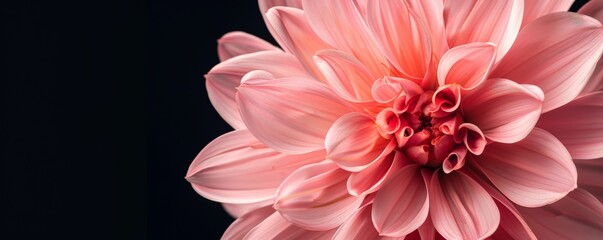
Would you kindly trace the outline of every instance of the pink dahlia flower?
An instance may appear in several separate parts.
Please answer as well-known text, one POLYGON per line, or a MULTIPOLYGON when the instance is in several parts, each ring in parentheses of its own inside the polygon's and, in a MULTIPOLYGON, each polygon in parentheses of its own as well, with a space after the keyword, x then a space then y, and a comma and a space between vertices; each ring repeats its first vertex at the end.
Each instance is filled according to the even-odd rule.
POLYGON ((259 4, 269 28, 281 48, 242 32, 228 33, 219 42, 220 63, 206 75, 209 97, 218 112, 235 130, 220 137, 207 145, 192 163, 186 177, 196 191, 206 198, 223 203, 227 211, 238 218, 224 234, 223 239, 467 239, 595 239, 603 236, 603 127, 603 70, 597 63, 603 52, 603 0, 588 2, 579 13, 566 12, 573 1, 472 0, 423 1, 415 0, 332 0, 260 0, 259 4))

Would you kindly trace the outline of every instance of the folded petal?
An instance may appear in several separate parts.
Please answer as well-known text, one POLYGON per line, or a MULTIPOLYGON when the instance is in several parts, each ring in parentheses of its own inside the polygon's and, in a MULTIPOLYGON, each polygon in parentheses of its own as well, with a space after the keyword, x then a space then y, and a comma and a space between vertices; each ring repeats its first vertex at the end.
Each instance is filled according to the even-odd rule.
POLYGON ((357 102, 367 102, 372 100, 371 90, 373 82, 377 79, 368 69, 354 57, 344 52, 330 49, 318 51, 314 57, 314 62, 334 91, 340 96, 348 101, 357 102))
POLYGON ((318 79, 322 79, 322 75, 313 62, 312 56, 318 51, 324 49, 330 49, 331 47, 317 36, 310 27, 307 20, 305 12, 297 8, 285 7, 274 7, 266 13, 267 22, 276 36, 277 35, 281 45, 298 58, 302 65, 318 79))
POLYGON ((253 35, 244 32, 237 31, 226 34, 218 40, 218 53, 220 61, 224 61, 233 57, 250 53, 265 51, 271 50, 280 51, 280 49, 265 41, 253 35))
POLYGON ((489 79, 476 89, 466 96, 461 105, 465 122, 473 123, 479 128, 488 139, 498 142, 509 143, 517 142, 525 137, 533 128, 537 122, 541 112, 542 100, 543 99, 542 92, 536 86, 521 85, 506 79, 489 79))
POLYGON ((495 63, 502 58, 513 44, 521 26, 521 21, 523 14, 523 0, 503 0, 499 1, 481 0, 474 1, 460 0, 449 0, 445 2, 444 16, 447 30, 448 43, 451 47, 474 42, 492 42, 497 46, 495 63))
POLYGON ((429 188, 429 197, 430 215, 434 225, 438 232, 446 239, 483 239, 493 234, 499 225, 500 215, 495 203, 488 193, 477 183, 465 174, 457 171, 448 174, 444 174, 437 170, 433 175, 429 188))
POLYGON ((279 35, 271 25, 266 15, 269 9, 280 6, 284 7, 288 7, 302 9, 302 5, 301 0, 258 0, 258 4, 260 9, 261 14, 268 29, 272 36, 283 49, 288 52, 292 52, 291 51, 281 38, 279 35))
MULTIPOLYGON (((275 212, 263 221, 249 231, 242 239, 250 240, 261 239, 282 239, 305 240, 330 240, 335 233, 335 229, 323 231, 313 231, 297 226, 283 218, 278 212, 275 212)), ((233 240, 242 238, 229 238, 233 240)))
POLYGON ((264 81, 257 79, 247 81, 239 87, 236 97, 242 118, 249 131, 262 142, 275 150, 292 154, 309 152, 324 149, 324 140, 330 126, 341 116, 350 111, 345 103, 323 84, 303 78, 283 78, 270 81, 264 81))
POLYGON ((603 202, 603 181, 601 181, 601 175, 603 172, 603 158, 599 159, 591 160, 575 160, 574 162, 576 166, 579 178, 578 179, 578 187, 584 189, 588 191, 596 197, 599 201, 603 202))
POLYGON ((201 151, 190 165, 186 178, 198 193, 211 200, 230 203, 252 203, 267 200, 273 198, 276 191, 283 180, 291 173, 302 166, 324 160, 324 151, 321 151, 298 155, 287 155, 276 151, 265 146, 246 130, 242 129, 225 134, 212 141, 201 151))
POLYGON ((574 99, 583 89, 590 77, 597 62, 603 51, 603 28, 599 21, 583 15, 567 12, 550 14, 537 19, 529 24, 520 32, 514 45, 490 76, 511 79, 519 83, 524 83, 536 85, 544 91, 543 113, 549 111, 565 104, 574 99))
POLYGON ((554 135, 560 140, 570 153, 573 159, 593 159, 603 157, 603 124, 600 123, 603 118, 603 92, 596 92, 581 96, 569 103, 561 107, 542 115, 537 126, 546 130, 554 135))
POLYGON ((452 48, 444 54, 440 62, 437 73, 439 85, 441 86, 455 83, 461 86, 465 90, 470 90, 476 87, 484 81, 489 73, 494 62, 496 51, 496 46, 491 43, 471 43, 452 48))
POLYGON ((539 239, 600 239, 603 234, 603 205, 594 197, 586 191, 580 189, 576 189, 560 200, 552 204, 536 208, 526 208, 520 207, 518 208, 526 221, 539 239))
POLYGON ((349 194, 346 185, 346 180, 349 176, 349 172, 344 171, 331 161, 324 161, 319 163, 308 165, 297 170, 284 180, 277 192, 274 206, 281 214, 284 218, 293 223, 309 230, 320 230, 320 231, 332 229, 342 224, 360 207, 363 197, 356 197, 349 194))
POLYGON ((261 70, 271 73, 274 77, 295 76, 309 76, 303 67, 294 56, 277 51, 264 51, 240 56, 229 59, 217 65, 213 68, 205 75, 208 94, 209 99, 214 107, 223 119, 236 129, 246 128, 239 114, 239 109, 235 100, 236 88, 240 85, 242 77, 249 72, 255 70, 261 70))
POLYGON ((387 58, 392 65, 401 72, 408 76, 416 78, 422 78, 426 75, 431 59, 431 43, 428 26, 413 12, 404 1, 388 0, 376 0, 370 2, 367 6, 367 22, 378 43, 387 58))
POLYGON ((480 167, 482 171, 502 193, 515 203, 522 206, 531 207, 538 207, 555 202, 563 197, 569 192, 576 188, 577 172, 570 155, 561 142, 548 132, 538 128, 534 129, 528 136, 519 142, 512 144, 493 143, 487 146, 484 152, 479 156, 475 156, 475 160, 472 164, 480 167))
POLYGON ((330 128, 326 136, 325 143, 325 147, 327 151, 327 159, 332 160, 345 170, 356 172, 360 171, 368 167, 372 163, 385 156, 390 153, 393 149, 392 141, 381 136, 373 119, 368 116, 361 113, 353 112, 345 115, 337 120, 330 128))
POLYGON ((387 75, 389 70, 389 66, 384 66, 388 62, 383 53, 379 48, 375 39, 369 30, 354 0, 328 1, 303 0, 304 11, 312 28, 317 35, 326 42, 337 49, 348 53, 356 57, 374 74, 380 76, 387 75))
POLYGON ((382 185, 407 161, 405 155, 399 152, 389 154, 384 158, 373 164, 361 171, 352 173, 348 179, 347 183, 347 187, 350 194, 356 196, 365 195, 379 190, 382 185))
POLYGON ((273 199, 270 199, 266 200, 257 202, 240 204, 226 203, 222 203, 222 205, 226 212, 235 218, 238 218, 249 212, 253 211, 262 207, 268 206, 273 204, 273 199))
POLYGON ((371 212, 372 204, 367 204, 359 209, 356 213, 349 218, 343 225, 339 227, 337 231, 333 237, 333 240, 356 240, 375 239, 388 240, 399 239, 397 238, 385 237, 379 236, 379 232, 375 228, 371 219, 371 212))
POLYGON ((522 24, 522 28, 534 20, 542 16, 556 12, 565 12, 569 10, 574 1, 575 0, 548 0, 544 1, 532 0, 524 1, 524 11, 522 24))
POLYGON ((248 234, 250 230, 254 228, 265 220, 276 211, 271 206, 267 206, 255 210, 244 215, 240 217, 232 223, 224 233, 220 240, 239 240, 244 238, 248 234))
POLYGON ((427 186, 420 169, 419 165, 408 165, 398 170, 377 193, 373 203, 373 210, 371 216, 374 224, 380 235, 395 237, 402 237, 411 233, 421 226, 427 217, 429 212, 429 199, 427 186))

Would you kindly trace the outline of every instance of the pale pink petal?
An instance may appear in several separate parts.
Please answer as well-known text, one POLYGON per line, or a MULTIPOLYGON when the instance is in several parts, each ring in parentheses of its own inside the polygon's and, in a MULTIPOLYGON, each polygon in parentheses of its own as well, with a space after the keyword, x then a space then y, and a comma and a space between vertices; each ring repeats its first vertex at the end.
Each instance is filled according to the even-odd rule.
POLYGON ((419 165, 408 165, 398 170, 377 193, 373 205, 373 210, 371 216, 375 226, 380 235, 396 237, 401 237, 409 234, 417 229, 425 220, 429 212, 429 199, 427 187, 419 165))
POLYGON ((601 177, 601 173, 603 173, 603 158, 599 159, 591 160, 575 160, 574 162, 576 166, 578 174, 578 187, 587 190, 596 197, 599 201, 603 202, 603 182, 601 177))
POLYGON ((384 55, 380 50, 372 34, 369 30, 354 0, 328 1, 302 0, 304 11, 313 30, 323 40, 339 50, 349 53, 359 59, 373 74, 382 76, 389 74, 389 70, 388 62, 384 55))
POLYGON ((415 13, 417 18, 421 20, 421 22, 426 23, 426 27, 429 31, 429 37, 431 40, 432 52, 435 57, 438 58, 448 49, 448 45, 446 41, 443 13, 444 13, 444 1, 435 1, 413 0, 405 0, 407 6, 415 13))
POLYGON ((272 215, 275 211, 271 206, 267 206, 255 210, 244 215, 240 217, 232 223, 224 233, 220 240, 240 240, 244 238, 248 234, 251 229, 255 228, 258 224, 262 223, 265 219, 272 215))
POLYGON ((590 0, 579 9, 578 13, 593 17, 594 18, 600 21, 603 21, 603 1, 601 0, 590 0))
POLYGON ((395 68, 407 76, 417 78, 422 78, 426 75, 431 59, 431 42, 428 29, 426 24, 412 12, 404 1, 394 0, 377 0, 369 2, 367 12, 367 23, 374 34, 382 50, 389 61, 395 68))
POLYGON ((603 205, 594 197, 586 191, 580 189, 576 189, 560 200, 552 204, 537 208, 526 208, 520 207, 518 208, 526 221, 539 239, 570 239, 591 240, 600 239, 603 234, 603 205))
POLYGON ((476 156, 473 164, 480 167, 483 172, 502 193, 515 203, 527 207, 537 207, 552 203, 560 199, 575 188, 577 175, 575 167, 569 154, 561 142, 548 132, 535 127, 528 136, 519 142, 512 144, 493 143, 488 145, 485 150, 480 156, 476 156))
MULTIPOLYGON (((312 231, 295 225, 284 218, 277 211, 249 231, 242 239, 248 240, 279 239, 306 240, 330 240, 334 234, 336 229, 321 231, 312 231)), ((233 240, 238 240, 242 238, 230 238, 233 240)))
POLYGON ((511 79, 519 83, 533 84, 539 86, 544 92, 543 112, 549 111, 565 104, 572 100, 582 91, 603 51, 603 28, 600 22, 587 16, 568 12, 550 14, 537 19, 529 24, 520 32, 514 45, 490 76, 511 79))
POLYGON ((603 92, 596 92, 590 94, 584 95, 561 107, 542 115, 537 126, 546 130, 554 135, 560 140, 570 153, 573 159, 593 159, 603 157, 603 92))
POLYGON ((381 160, 371 165, 365 169, 359 172, 352 173, 348 179, 347 183, 347 187, 350 194, 356 196, 365 195, 377 191, 402 165, 408 161, 404 155, 398 151, 394 153, 391 153, 381 160))
POLYGON ((221 37, 218 41, 218 53, 220 61, 224 61, 233 57, 250 53, 265 51, 271 50, 280 51, 280 49, 265 41, 253 35, 244 32, 236 31, 228 33, 221 37))
POLYGON ((347 53, 336 50, 327 50, 317 51, 314 57, 314 62, 334 91, 340 96, 348 101, 357 102, 364 102, 371 101, 372 99, 371 91, 372 85, 376 78, 366 67, 355 58, 347 53))
POLYGON ((328 131, 325 141, 325 147, 327 151, 327 159, 333 160, 342 168, 349 171, 357 172, 366 168, 378 159, 384 157, 393 150, 393 147, 386 148, 392 141, 381 136, 373 119, 368 116, 361 113, 349 113, 335 121, 328 131))
POLYGON ((390 240, 399 239, 401 240, 405 238, 396 238, 380 236, 375 228, 371 219, 371 212, 372 204, 367 204, 359 209, 356 213, 349 218, 343 225, 339 227, 337 231, 333 237, 333 240, 364 240, 373 239, 390 240))
POLYGON ((401 93, 403 89, 401 84, 397 81, 393 80, 388 77, 383 77, 375 81, 371 87, 371 93, 374 100, 380 103, 387 103, 392 101, 398 97, 401 93))
POLYGON ((465 122, 472 123, 479 127, 485 136, 489 139, 498 142, 511 143, 516 142, 524 138, 533 128, 537 122, 541 112, 542 102, 542 91, 535 86, 521 85, 506 79, 489 79, 476 89, 466 96, 461 105, 465 122))
POLYGON ((301 0, 258 0, 258 4, 260 9, 261 14, 268 29, 271 34, 277 42, 285 51, 290 52, 291 51, 281 38, 277 32, 272 27, 266 15, 269 9, 280 6, 287 7, 297 8, 301 9, 302 5, 301 0))
POLYGON ((437 170, 433 175, 429 188, 429 195, 430 215, 434 225, 438 232, 446 239, 482 239, 494 233, 499 224, 500 218, 499 212, 494 201, 490 196, 479 184, 463 173, 456 171, 449 174, 444 174, 437 170))
POLYGON ((309 230, 326 230, 335 228, 345 222, 360 206, 364 197, 356 197, 349 194, 346 185, 346 181, 350 173, 339 168, 336 164, 331 161, 324 161, 322 162, 308 165, 297 170, 284 180, 277 192, 274 206, 281 214, 284 218, 293 223, 309 230))
POLYGON ((235 218, 238 218, 249 212, 250 212, 265 206, 272 205, 273 203, 273 199, 270 199, 258 202, 240 204, 226 203, 222 203, 223 208, 224 208, 227 213, 235 218))
POLYGON ((378 127, 379 132, 383 137, 388 139, 392 137, 391 134, 394 134, 403 125, 402 121, 395 111, 391 108, 385 108, 380 111, 377 115, 375 121, 378 127))
POLYGON ((556 12, 565 12, 569 10, 574 0, 525 0, 524 3, 524 11, 522 24, 522 28, 529 23, 538 18, 545 15, 556 12))
POLYGON ((272 30, 281 40, 280 44, 299 59, 303 66, 317 78, 322 80, 322 75, 315 65, 312 58, 317 51, 331 48, 328 44, 321 40, 313 31, 309 25, 304 11, 295 8, 285 7, 274 7, 267 12, 266 15, 267 21, 272 30))
POLYGON ((457 170, 464 166, 465 162, 465 158, 467 154, 467 148, 463 146, 456 146, 444 160, 442 164, 442 169, 445 173, 449 173, 455 170, 457 170))
POLYGON ((239 87, 236 98, 243 121, 253 135, 268 146, 278 151, 294 154, 315 151, 324 148, 324 140, 330 126, 341 116, 351 111, 345 103, 323 84, 303 78, 283 78, 270 81, 264 81, 257 79, 247 81, 239 87))
POLYGON ((291 173, 302 166, 324 160, 324 150, 300 155, 286 155, 267 147, 251 135, 247 130, 243 129, 224 134, 208 144, 197 156, 190 166, 186 178, 198 193, 211 200, 230 203, 252 203, 273 198, 276 191, 282 181, 291 173))
POLYGON ((444 17, 446 24, 447 35, 449 44, 451 47, 474 42, 492 42, 497 46, 495 63, 502 58, 507 52, 513 43, 519 31, 523 14, 523 0, 500 0, 496 1, 486 0, 469 1, 465 0, 449 0, 445 2, 444 17))
POLYGON ((236 88, 240 85, 241 79, 244 75, 253 70, 261 70, 266 71, 276 77, 293 76, 309 76, 309 75, 294 56, 277 51, 263 51, 239 56, 220 63, 213 68, 205 75, 208 94, 209 99, 216 110, 233 128, 238 129, 246 128, 240 116, 238 107, 235 100, 236 88))
POLYGON ((470 43, 452 48, 443 55, 439 65, 437 73, 439 85, 441 86, 454 83, 460 85, 465 90, 469 90, 473 89, 483 82, 487 77, 494 62, 496 51, 496 46, 491 43, 470 43))

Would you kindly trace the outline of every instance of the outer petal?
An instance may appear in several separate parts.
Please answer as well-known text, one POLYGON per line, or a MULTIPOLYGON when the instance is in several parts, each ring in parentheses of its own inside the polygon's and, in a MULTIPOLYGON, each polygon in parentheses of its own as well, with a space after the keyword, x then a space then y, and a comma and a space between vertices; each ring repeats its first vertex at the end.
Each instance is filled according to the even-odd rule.
POLYGON ((575 0, 548 0, 544 1, 534 0, 524 0, 524 11, 522 24, 522 28, 529 23, 538 18, 545 15, 556 12, 565 12, 569 10, 574 1, 575 0))
POLYGON ((603 116, 603 92, 597 92, 582 96, 567 104, 550 112, 543 114, 537 126, 546 130, 553 134, 560 140, 570 153, 573 159, 593 159, 603 157, 603 126, 602 122, 603 116))
POLYGON ((388 75, 388 66, 382 66, 388 63, 383 54, 378 47, 372 34, 369 30, 354 0, 328 1, 302 0, 304 11, 307 15, 310 24, 318 36, 333 47, 357 57, 373 74, 380 75, 388 75))
POLYGON ((265 206, 272 205, 273 201, 273 199, 269 199, 263 201, 251 203, 239 204, 226 203, 222 203, 222 205, 226 212, 235 218, 239 218, 245 214, 265 206))
POLYGON ((429 189, 430 201, 430 214, 434 225, 438 232, 446 239, 483 239, 493 234, 499 225, 500 215, 495 203, 488 193, 477 183, 465 174, 458 171, 455 171, 449 174, 443 174, 437 170, 432 177, 429 189))
MULTIPOLYGON (((305 240, 327 240, 331 239, 335 232, 335 230, 319 231, 312 231, 295 225, 285 219, 277 212, 275 212, 248 232, 243 239, 249 240, 264 239, 282 239, 305 240)), ((240 238, 231 238, 234 239, 242 239, 240 238)))
POLYGON ((422 20, 416 16, 404 1, 390 0, 376 0, 369 2, 367 12, 368 23, 386 57, 396 69, 408 76, 416 78, 423 78, 427 72, 431 59, 431 41, 429 37, 429 29, 422 20))
POLYGON ((349 218, 343 225, 339 227, 332 240, 355 240, 378 239, 386 240, 401 239, 405 238, 397 238, 385 237, 379 236, 379 232, 375 228, 371 219, 371 214, 372 204, 367 204, 359 209, 356 213, 349 218))
POLYGON ((303 67, 294 56, 276 51, 263 51, 239 56, 220 63, 213 68, 205 75, 206 81, 206 86, 209 98, 212 104, 223 119, 236 129, 246 128, 239 114, 239 109, 235 100, 236 89, 240 84, 242 77, 249 72, 255 70, 262 70, 271 73, 274 77, 297 76, 309 76, 303 67))
MULTIPOLYGON (((585 87, 582 92, 586 93, 598 91, 603 91, 603 61, 600 59, 590 79, 585 87)), ((578 13, 587 15, 595 18, 601 22, 603 22, 603 0, 591 0, 584 5, 578 12, 578 13)))
POLYGON ((579 9, 578 13, 590 16, 600 21, 603 21, 603 1, 599 0, 590 0, 579 9))
POLYGON ((379 190, 382 185, 407 161, 403 153, 397 152, 388 155, 383 159, 371 165, 367 168, 359 172, 352 173, 348 179, 347 184, 348 191, 355 196, 365 195, 373 192, 379 190))
POLYGON ((238 240, 243 239, 248 232, 274 213, 276 212, 271 206, 267 206, 255 210, 244 215, 240 217, 230 225, 221 238, 223 240, 238 240))
POLYGON ((343 52, 335 50, 320 50, 314 57, 314 61, 327 81, 335 92, 344 99, 354 102, 366 102, 372 100, 371 89, 373 83, 376 79, 365 66, 352 56, 343 52))
POLYGON ((523 0, 502 0, 498 1, 484 0, 471 1, 463 0, 449 0, 445 2, 444 18, 447 24, 447 31, 448 41, 451 47, 474 42, 492 42, 497 46, 496 63, 505 55, 513 43, 519 31, 523 14, 523 0), (470 3, 475 1, 475 5, 470 3))
POLYGON ((427 217, 429 212, 429 198, 426 183, 422 175, 419 165, 407 165, 398 171, 381 189, 377 194, 373 203, 372 219, 377 230, 381 235, 396 237, 402 237, 411 233, 421 226, 427 217))
POLYGON ((288 52, 292 51, 286 47, 288 47, 284 42, 279 35, 271 25, 266 15, 269 9, 280 6, 285 7, 299 8, 300 10, 302 7, 301 0, 258 0, 259 9, 263 17, 267 27, 271 34, 281 47, 288 52))
POLYGON ((425 23, 427 28, 429 31, 429 37, 431 40, 432 52, 437 59, 448 49, 448 45, 446 41, 443 13, 444 11, 444 5, 443 1, 435 1, 413 0, 406 0, 408 7, 415 13, 417 17, 421 22, 425 23))
POLYGON ((552 204, 538 208, 525 208, 519 207, 519 211, 521 212, 525 219, 539 239, 580 239, 591 240, 600 239, 603 234, 603 205, 594 197, 586 191, 580 189, 576 189, 568 194, 566 197, 552 204))
POLYGON ((294 154, 315 151, 324 148, 324 139, 329 128, 333 122, 341 116, 350 111, 343 101, 321 83, 302 78, 283 78, 271 81, 264 81, 256 79, 247 81, 238 88, 237 100, 243 120, 251 133, 268 146, 278 151, 294 154))
POLYGON ((223 135, 210 143, 200 152, 190 166, 186 178, 197 192, 207 198, 215 201, 231 203, 252 203, 267 200, 272 198, 281 182, 291 173, 300 167, 308 164, 318 162, 324 159, 324 151, 315 152, 299 155, 288 155, 277 152, 267 147, 254 138, 248 131, 243 129, 234 131, 223 135))
POLYGON ((280 49, 265 41, 257 37, 247 33, 238 31, 234 31, 226 34, 218 40, 218 53, 220 61, 224 61, 233 57, 250 53, 258 52, 262 51, 273 50, 280 51, 280 49))
POLYGON ((596 197, 599 201, 603 202, 603 181, 601 181, 601 173, 603 173, 603 158, 599 159, 593 160, 575 160, 574 162, 576 166, 579 178, 578 179, 578 187, 584 189, 588 191, 596 197))
POLYGON ((527 207, 539 207, 559 200, 576 187, 577 172, 571 157, 561 142, 549 133, 538 128, 534 128, 532 132, 521 141, 514 144, 493 143, 487 146, 482 155, 475 157, 474 164, 480 167, 483 172, 502 193, 515 203, 527 207))
POLYGON ((305 166, 294 172, 282 183, 277 192, 274 206, 286 220, 310 230, 328 230, 334 228, 344 223, 360 206, 364 197, 355 197, 349 194, 346 187, 346 180, 349 176, 349 173, 341 169, 331 161, 323 161, 323 162, 305 166))
POLYGON ((603 51, 603 28, 600 22, 587 16, 574 13, 565 12, 563 13, 555 13, 544 16, 527 25, 521 32, 512 48, 494 71, 491 76, 511 79, 519 83, 525 83, 537 85, 544 91, 545 96, 543 104, 543 113, 561 106, 572 100, 582 91, 603 51))
POLYGON ((390 153, 394 149, 387 147, 392 141, 381 136, 373 119, 366 115, 354 112, 355 113, 349 113, 337 120, 330 128, 326 136, 325 143, 325 147, 327 151, 327 159, 333 160, 342 168, 349 171, 357 172, 366 168, 372 163, 390 153))
POLYGON ((537 122, 541 112, 542 92, 537 87, 518 84, 512 81, 505 79, 491 79, 465 97, 461 105, 464 114, 465 122, 469 122, 474 124, 479 127, 487 138, 497 142, 511 143, 516 142, 524 138, 533 128, 537 122))
POLYGON ((444 54, 440 62, 437 73, 439 85, 441 86, 455 83, 461 86, 465 90, 470 90, 476 87, 484 81, 489 73, 494 62, 496 50, 496 46, 491 43, 469 43, 471 44, 462 45, 452 48, 444 54))

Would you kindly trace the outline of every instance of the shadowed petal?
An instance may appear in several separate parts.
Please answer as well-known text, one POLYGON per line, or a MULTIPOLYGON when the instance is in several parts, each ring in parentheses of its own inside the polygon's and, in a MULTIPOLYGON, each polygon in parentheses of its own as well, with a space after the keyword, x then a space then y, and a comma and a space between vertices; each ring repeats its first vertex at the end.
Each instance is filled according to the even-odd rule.
POLYGON ((248 131, 244 129, 224 134, 208 144, 197 156, 190 166, 186 178, 197 192, 207 198, 215 201, 231 203, 252 203, 273 198, 276 191, 282 181, 291 173, 302 166, 324 160, 324 151, 315 152, 299 155, 286 155, 267 147, 256 139, 248 131))
POLYGON ((310 230, 328 230, 334 228, 344 223, 360 206, 364 197, 355 197, 349 194, 347 190, 346 183, 349 173, 339 168, 336 164, 331 161, 324 161, 319 163, 307 165, 297 170, 284 180, 277 192, 274 206, 281 214, 284 218, 293 223, 310 230))
POLYGON ((520 142, 509 144, 493 143, 487 146, 485 150, 480 156, 476 156, 472 163, 480 167, 482 171, 502 193, 515 203, 522 206, 531 207, 539 207, 559 200, 576 187, 577 172, 571 157, 561 142, 548 132, 535 127, 532 132, 520 142))
POLYGON ((271 206, 267 206, 255 210, 244 215, 240 217, 232 223, 224 233, 220 240, 238 240, 242 239, 247 235, 250 230, 254 228, 265 220, 276 211, 271 206))
MULTIPOLYGON (((581 93, 588 93, 598 91, 603 91, 603 61, 599 60, 593 74, 581 93)), ((578 12, 578 13, 590 16, 602 22, 603 22, 603 0, 593 0, 586 3, 578 12)))
POLYGON ((596 197, 599 201, 603 202, 603 181, 601 181, 601 173, 603 173, 603 158, 598 159, 588 160, 575 160, 574 162, 576 166, 578 174, 578 187, 584 189, 588 191, 596 197))
POLYGON ((561 106, 573 100, 582 90, 588 81, 595 66, 603 51, 603 28, 600 22, 587 16, 567 12, 546 15, 528 24, 519 34, 515 43, 508 53, 492 73, 491 77, 500 77, 510 79, 519 83, 533 84, 541 88, 545 96, 543 103, 543 113, 561 106))
POLYGON ((242 118, 251 133, 261 141, 270 147, 278 151, 294 154, 315 151, 324 148, 324 140, 330 125, 341 116, 350 111, 346 104, 329 89, 321 83, 301 78, 283 78, 270 81, 264 81, 257 79, 247 81, 239 87, 236 97, 242 118))
POLYGON ((247 213, 257 209, 265 206, 272 205, 273 203, 273 199, 269 199, 263 201, 251 203, 238 204, 228 203, 222 203, 222 205, 226 212, 235 218, 238 218, 247 213))
POLYGON ((280 51, 280 49, 265 41, 253 35, 244 32, 237 31, 226 34, 218 40, 218 53, 220 61, 224 61, 233 57, 250 53, 265 51, 271 50, 280 51))
POLYGON ((556 12, 565 12, 569 10, 574 0, 548 0, 542 1, 532 0, 524 1, 524 11, 522 24, 522 28, 529 23, 538 18, 545 15, 556 12))
POLYGON ((488 139, 498 142, 511 143, 519 141, 527 135, 533 128, 537 122, 541 112, 542 100, 542 91, 535 86, 521 85, 506 79, 489 79, 476 89, 466 96, 461 105, 465 121, 476 125, 488 139))
POLYGON ((357 240, 376 239, 387 240, 402 239, 404 238, 396 238, 380 236, 375 228, 371 219, 371 212, 372 204, 367 204, 359 209, 356 213, 349 218, 343 225, 339 227, 332 240, 357 240))
POLYGON ((593 159, 603 157, 603 126, 602 122, 603 116, 603 92, 597 92, 581 96, 569 103, 561 107, 542 115, 537 126, 546 130, 554 135, 560 140, 570 153, 573 159, 593 159))
MULTIPOLYGON (((258 224, 247 233, 243 239, 247 240, 266 239, 281 239, 304 240, 330 240, 335 233, 335 229, 324 231, 313 231, 297 226, 283 218, 278 212, 274 212, 263 221, 258 224)), ((233 240, 237 240, 242 238, 230 238, 233 240)))
POLYGON ((452 48, 444 54, 440 62, 437 73, 439 85, 441 86, 455 83, 461 86, 465 90, 470 90, 475 88, 485 80, 490 71, 491 66, 494 62, 496 50, 496 46, 491 43, 470 43, 452 48))

